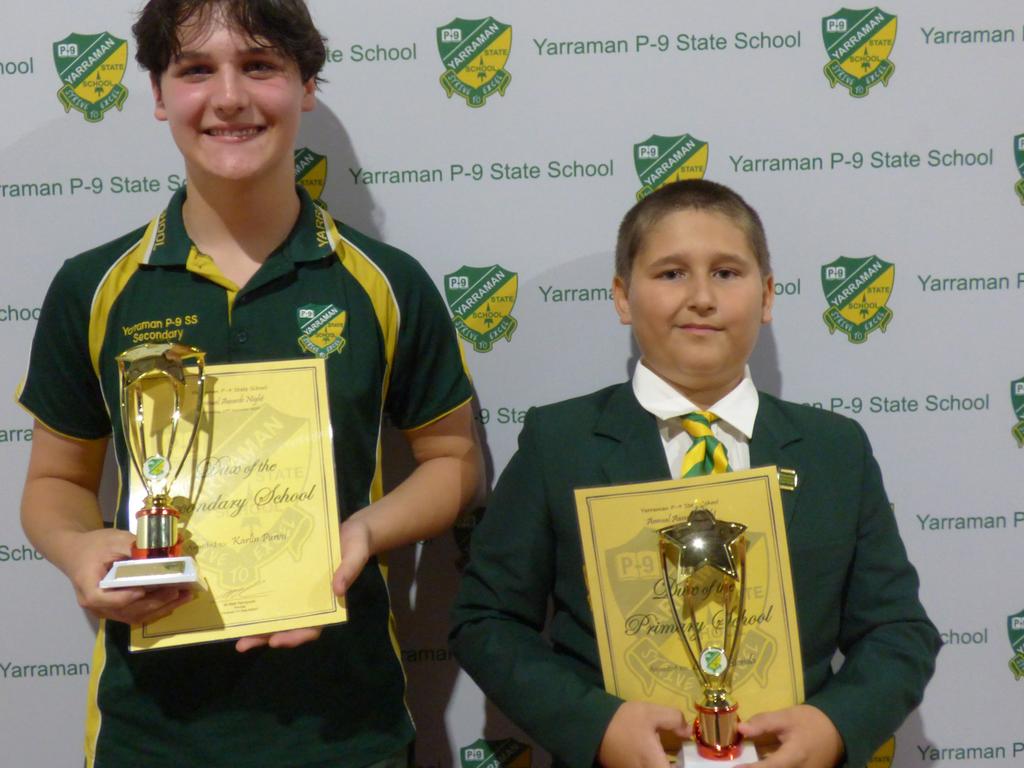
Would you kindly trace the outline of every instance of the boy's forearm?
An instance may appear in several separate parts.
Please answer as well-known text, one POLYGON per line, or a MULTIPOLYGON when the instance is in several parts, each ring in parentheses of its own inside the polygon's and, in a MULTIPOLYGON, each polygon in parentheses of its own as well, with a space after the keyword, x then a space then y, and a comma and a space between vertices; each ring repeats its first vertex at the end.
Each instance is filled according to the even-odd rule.
POLYGON ((67 574, 69 561, 75 552, 75 536, 102 528, 103 522, 98 500, 95 493, 66 480, 51 477, 30 480, 26 483, 21 506, 21 519, 23 528, 31 544, 52 563, 67 574))
POLYGON ((806 701, 822 710, 833 722, 844 740, 849 765, 865 764, 875 749, 888 738, 920 702, 926 685, 933 673, 941 639, 919 599, 919 579, 902 543, 894 514, 885 493, 878 464, 873 458, 864 431, 858 427, 863 453, 857 545, 846 586, 838 645, 845 658, 839 671, 806 701))
POLYGON ((436 536, 451 527, 460 511, 475 498, 483 480, 483 462, 472 419, 471 407, 468 402, 431 424, 405 433, 418 466, 405 480, 378 501, 353 514, 350 519, 365 524, 369 538, 370 555, 375 555, 407 544, 436 536))
POLYGON ((878 746, 891 736, 911 711, 920 703, 923 691, 934 670, 935 659, 940 643, 938 632, 926 617, 881 626, 852 648, 842 667, 824 687, 808 698, 807 702, 823 711, 835 725, 845 743, 847 760, 850 765, 864 764, 878 746))
POLYGON ((107 440, 81 441, 58 435, 36 422, 33 433, 33 444, 21 506, 21 518, 23 529, 32 545, 66 574, 70 560, 75 554, 75 536, 103 528, 103 520, 97 496, 106 452, 107 440))
POLYGON ((460 457, 436 457, 423 462, 398 486, 377 502, 353 514, 351 519, 362 521, 368 528, 371 545, 371 555, 386 552, 410 543, 431 538, 450 528, 459 513, 475 495, 481 463, 478 457, 478 449, 474 446, 473 450, 460 457))

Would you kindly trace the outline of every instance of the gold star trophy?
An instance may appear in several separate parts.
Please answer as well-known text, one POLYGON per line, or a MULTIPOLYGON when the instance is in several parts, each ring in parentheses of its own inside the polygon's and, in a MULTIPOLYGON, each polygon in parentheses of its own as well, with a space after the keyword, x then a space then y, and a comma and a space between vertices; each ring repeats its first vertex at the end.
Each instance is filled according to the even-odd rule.
POLYGON ((185 466, 189 463, 199 430, 205 383, 205 353, 197 348, 177 343, 138 345, 118 355, 121 421, 130 462, 146 491, 144 506, 136 514, 136 541, 132 547, 132 559, 115 563, 99 585, 105 588, 178 585, 201 587, 194 558, 183 553, 180 504, 171 496, 172 487, 185 466), (190 400, 186 421, 191 423, 191 429, 182 450, 179 442, 184 402, 190 400), (195 365, 195 399, 186 398, 187 380, 186 365, 189 361, 195 365))
POLYGON ((703 689, 704 703, 697 703, 693 732, 698 756, 713 761, 729 761, 739 758, 744 749, 738 730, 738 706, 730 697, 744 615, 744 598, 746 591, 746 525, 717 519, 711 511, 697 503, 686 521, 658 530, 659 548, 666 595, 677 631, 692 667, 703 689))

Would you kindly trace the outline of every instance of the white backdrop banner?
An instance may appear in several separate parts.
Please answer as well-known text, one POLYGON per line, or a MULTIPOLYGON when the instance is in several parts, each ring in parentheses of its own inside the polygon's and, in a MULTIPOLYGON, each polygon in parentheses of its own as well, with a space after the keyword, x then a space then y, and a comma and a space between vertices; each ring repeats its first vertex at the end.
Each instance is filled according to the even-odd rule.
MULTIPOLYGON (((675 0, 451 3, 447 2, 313 0, 311 9, 331 48, 319 105, 305 120, 296 155, 297 177, 342 220, 414 254, 433 276, 458 323, 479 396, 479 417, 492 479, 508 461, 527 408, 626 379, 637 352, 610 305, 612 254, 617 222, 637 197, 671 178, 703 176, 735 187, 759 210, 767 226, 777 284, 775 321, 763 334, 751 365, 758 385, 769 392, 858 418, 871 436, 906 544, 921 576, 923 601, 947 642, 923 704, 902 728, 878 766, 1020 765, 1024 759, 1024 483, 1024 310, 1024 89, 1024 5, 1014 0, 900 0, 855 11, 823 2, 686 3, 675 0), (843 280, 867 287, 872 301, 842 303, 843 280), (466 298, 465 286, 480 283, 485 292, 466 298)), ((183 181, 183 164, 164 126, 154 121, 148 77, 135 64, 130 30, 138 0, 37 0, 8 15, 0 30, 0 225, 4 279, 0 283, 0 388, 12 394, 22 378, 44 291, 62 260, 148 221, 183 181)), ((9 397, 0 410, 0 475, 8 502, 0 523, 0 724, 5 766, 79 767, 93 629, 63 576, 31 549, 18 523, 18 501, 31 441, 31 420, 9 397)), ((446 651, 447 622, 469 526, 395 556, 393 589, 418 734, 418 766, 545 766, 549 760, 487 702, 446 651)))

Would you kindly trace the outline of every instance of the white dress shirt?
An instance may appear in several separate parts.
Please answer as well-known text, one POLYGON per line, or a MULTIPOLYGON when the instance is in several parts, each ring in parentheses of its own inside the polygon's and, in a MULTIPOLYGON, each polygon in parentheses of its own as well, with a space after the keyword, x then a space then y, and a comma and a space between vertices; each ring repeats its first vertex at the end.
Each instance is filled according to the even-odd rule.
MULTIPOLYGON (((673 480, 680 477, 685 454, 693 444, 693 438, 681 427, 681 417, 701 409, 640 361, 636 366, 632 380, 633 391, 641 406, 656 417, 663 446, 673 480)), ((725 446, 731 470, 750 469, 749 447, 759 403, 758 393, 750 375, 749 367, 745 367, 743 380, 731 391, 708 409, 719 418, 711 426, 713 434, 725 446)))

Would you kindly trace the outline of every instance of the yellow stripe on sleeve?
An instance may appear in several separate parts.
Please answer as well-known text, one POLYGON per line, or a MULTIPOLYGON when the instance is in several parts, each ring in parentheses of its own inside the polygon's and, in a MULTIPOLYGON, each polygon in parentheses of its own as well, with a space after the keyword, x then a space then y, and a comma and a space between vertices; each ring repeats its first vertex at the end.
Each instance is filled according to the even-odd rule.
POLYGON ((342 265, 357 281, 369 298, 384 340, 385 354, 385 370, 382 382, 378 416, 378 428, 375 467, 370 489, 370 502, 376 501, 383 496, 381 424, 389 387, 391 373, 396 353, 401 320, 400 310, 392 287, 387 277, 372 259, 356 245, 341 235, 334 221, 326 212, 322 212, 330 242, 342 265))

